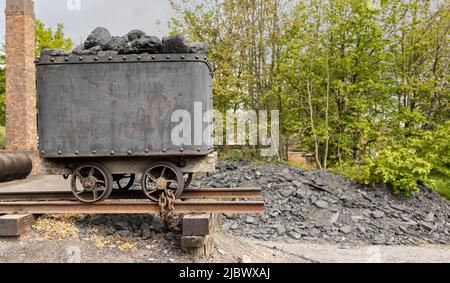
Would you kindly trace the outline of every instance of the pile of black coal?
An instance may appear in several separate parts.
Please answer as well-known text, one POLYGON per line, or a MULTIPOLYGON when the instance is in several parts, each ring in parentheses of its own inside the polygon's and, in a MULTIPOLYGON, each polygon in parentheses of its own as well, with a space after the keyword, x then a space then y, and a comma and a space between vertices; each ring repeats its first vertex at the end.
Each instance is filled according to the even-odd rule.
MULTIPOLYGON (((90 34, 84 43, 74 49, 71 54, 78 56, 87 56, 91 55, 104 56, 109 56, 131 54, 190 54, 201 54, 208 55, 208 46, 203 43, 188 43, 183 35, 176 35, 165 37, 162 40, 157 37, 148 35, 144 32, 139 30, 133 30, 124 36, 112 36, 108 30, 99 26, 90 34)), ((61 50, 49 49, 44 49, 40 55, 55 56, 64 56, 71 55, 61 50)))
POLYGON ((244 237, 252 237, 263 240, 300 240, 311 242, 357 245, 419 245, 425 243, 450 245, 450 202, 424 186, 415 197, 407 198, 393 195, 385 185, 369 187, 361 186, 334 174, 319 171, 315 172, 278 164, 254 164, 245 161, 227 162, 220 162, 216 172, 209 177, 199 175, 192 185, 199 187, 233 188, 238 187, 262 187, 267 212, 263 215, 226 215, 224 230, 234 235, 244 237))

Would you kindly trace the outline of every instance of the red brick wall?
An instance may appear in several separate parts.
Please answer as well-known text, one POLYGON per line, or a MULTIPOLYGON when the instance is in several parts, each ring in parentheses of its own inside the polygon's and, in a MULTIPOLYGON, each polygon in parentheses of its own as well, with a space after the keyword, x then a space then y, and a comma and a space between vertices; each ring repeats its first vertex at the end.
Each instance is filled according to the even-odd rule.
POLYGON ((5 50, 6 56, 6 151, 21 151, 30 152, 33 156, 35 160, 35 173, 38 170, 37 143, 36 91, 35 78, 35 67, 34 63, 35 57, 35 25, 34 0, 6 0, 6 8, 5 12, 6 18, 5 50))

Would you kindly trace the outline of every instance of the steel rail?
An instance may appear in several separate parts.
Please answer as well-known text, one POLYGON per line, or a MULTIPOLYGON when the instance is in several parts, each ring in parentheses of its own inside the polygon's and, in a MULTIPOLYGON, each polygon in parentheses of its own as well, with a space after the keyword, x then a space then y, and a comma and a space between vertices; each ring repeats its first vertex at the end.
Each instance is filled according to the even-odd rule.
MULTIPOLYGON (((262 197, 262 192, 260 188, 201 188, 199 189, 189 189, 184 191, 180 199, 256 199, 262 197)), ((12 192, 4 191, 0 193, 0 202, 5 201, 69 201, 76 200, 71 191, 52 191, 12 192)), ((109 199, 114 200, 122 200, 120 199, 131 200, 140 200, 148 198, 143 194, 141 190, 133 190, 125 192, 113 192, 109 199)))
MULTIPOLYGON (((75 201, 68 201, 14 202, 0 202, 0 214, 119 214, 156 214, 160 213, 160 208, 157 203, 145 200, 121 200, 119 201, 109 200, 93 204, 85 204, 75 201)), ((176 201, 175 206, 175 213, 181 214, 196 213, 208 213, 253 214, 262 214, 265 210, 265 206, 263 201, 224 201, 204 200, 176 201)))

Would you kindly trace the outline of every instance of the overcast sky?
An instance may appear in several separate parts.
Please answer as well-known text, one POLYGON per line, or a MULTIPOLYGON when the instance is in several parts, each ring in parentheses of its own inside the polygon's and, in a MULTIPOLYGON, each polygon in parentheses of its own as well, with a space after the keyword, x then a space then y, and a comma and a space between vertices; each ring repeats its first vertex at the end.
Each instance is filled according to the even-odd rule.
MULTIPOLYGON (((57 23, 63 23, 65 27, 65 32, 67 36, 73 39, 76 45, 87 37, 92 30, 99 26, 109 29, 113 35, 123 35, 132 29, 140 29, 151 35, 162 36, 168 33, 167 23, 169 19, 175 15, 171 7, 168 0, 35 0, 35 10, 37 19, 41 20, 48 26, 55 27, 57 23), (161 24, 157 24, 158 20, 161 24)), ((0 11, 2 11, 0 18, 0 42, 4 43, 5 23, 5 18, 4 13, 6 0, 0 0, 0 11)))

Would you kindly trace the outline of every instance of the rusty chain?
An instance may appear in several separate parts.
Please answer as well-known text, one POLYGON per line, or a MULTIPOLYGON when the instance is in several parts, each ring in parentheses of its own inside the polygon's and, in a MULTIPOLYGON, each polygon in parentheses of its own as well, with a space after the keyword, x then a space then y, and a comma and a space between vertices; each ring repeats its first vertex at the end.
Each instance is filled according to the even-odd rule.
POLYGON ((168 228, 172 230, 176 230, 181 222, 183 217, 179 216, 177 220, 174 213, 175 209, 174 206, 176 199, 175 195, 172 190, 165 189, 163 193, 161 193, 159 201, 161 220, 162 224, 164 225, 168 228))

